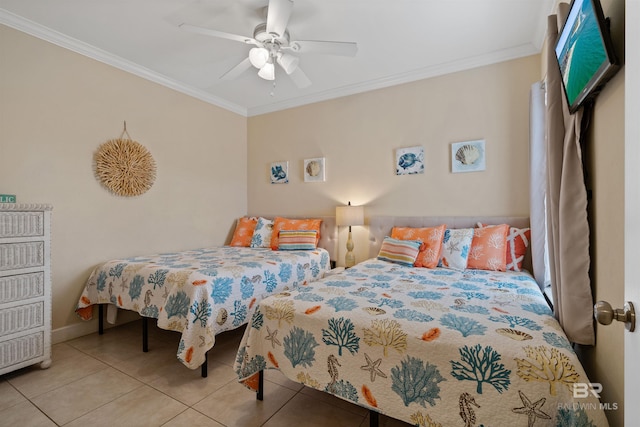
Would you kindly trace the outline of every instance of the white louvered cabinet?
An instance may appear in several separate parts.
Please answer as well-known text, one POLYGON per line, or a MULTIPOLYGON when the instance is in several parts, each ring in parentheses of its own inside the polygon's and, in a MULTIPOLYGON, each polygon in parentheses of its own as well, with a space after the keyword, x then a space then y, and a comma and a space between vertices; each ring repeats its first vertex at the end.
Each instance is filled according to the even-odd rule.
POLYGON ((51 360, 51 206, 36 204, 0 204, 0 375, 28 366, 39 363, 41 368, 49 368, 51 360))

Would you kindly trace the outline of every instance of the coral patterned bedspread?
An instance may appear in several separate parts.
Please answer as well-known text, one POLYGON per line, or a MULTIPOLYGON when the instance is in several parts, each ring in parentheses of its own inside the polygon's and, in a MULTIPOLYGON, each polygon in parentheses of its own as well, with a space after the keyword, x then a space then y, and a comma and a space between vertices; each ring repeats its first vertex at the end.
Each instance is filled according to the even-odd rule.
POLYGON ((607 426, 607 421, 599 402, 587 389, 589 381, 560 326, 553 316, 534 279, 526 272, 493 272, 487 271, 414 268, 371 259, 345 271, 302 286, 296 290, 279 293, 261 301, 248 325, 239 349, 235 365, 239 380, 254 389, 257 371, 277 368, 290 379, 408 423, 421 426, 607 426))
POLYGON ((195 369, 205 361, 206 352, 213 347, 216 334, 246 324, 258 301, 266 295, 294 288, 323 276, 330 267, 329 254, 325 249, 285 251, 273 251, 268 248, 252 248, 224 246, 134 258, 112 260, 97 267, 89 277, 76 308, 77 315, 86 320, 92 319, 92 305, 106 303, 113 304, 120 308, 135 311, 146 317, 156 318, 158 326, 163 329, 177 331, 182 333, 177 355, 178 359, 189 368, 195 369))

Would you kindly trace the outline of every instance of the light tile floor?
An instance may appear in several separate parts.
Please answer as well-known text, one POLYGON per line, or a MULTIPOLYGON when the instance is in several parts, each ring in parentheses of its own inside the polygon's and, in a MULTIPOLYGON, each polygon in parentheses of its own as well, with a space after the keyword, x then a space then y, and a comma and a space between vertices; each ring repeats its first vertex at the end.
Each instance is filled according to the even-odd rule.
MULTIPOLYGON (((265 393, 263 401, 257 401, 254 393, 238 383, 232 368, 243 328, 218 335, 216 344, 208 356, 208 378, 202 378, 200 369, 190 370, 177 361, 175 354, 179 340, 178 333, 161 330, 149 323, 149 353, 142 353, 141 320, 105 330, 102 336, 96 333, 53 346, 53 363, 48 370, 33 366, 0 376, 0 426, 115 426, 132 427, 139 426, 192 427, 251 426, 279 427, 300 426, 365 427, 369 425, 368 411, 361 407, 290 381, 277 371, 265 371, 265 393)), ((380 415, 380 427, 407 427, 405 423, 380 415)))

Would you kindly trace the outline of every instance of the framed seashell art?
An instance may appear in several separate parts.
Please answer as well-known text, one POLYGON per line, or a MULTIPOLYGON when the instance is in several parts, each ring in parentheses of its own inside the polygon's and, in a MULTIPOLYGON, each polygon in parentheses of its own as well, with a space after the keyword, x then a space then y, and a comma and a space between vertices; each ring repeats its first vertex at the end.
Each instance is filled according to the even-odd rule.
POLYGON ((304 159, 304 182, 325 182, 325 158, 315 158, 311 159, 304 159))
POLYGON ((453 143, 451 145, 451 167, 452 173, 469 172, 484 171, 486 167, 485 156, 485 140, 476 140, 474 141, 469 141, 453 143))

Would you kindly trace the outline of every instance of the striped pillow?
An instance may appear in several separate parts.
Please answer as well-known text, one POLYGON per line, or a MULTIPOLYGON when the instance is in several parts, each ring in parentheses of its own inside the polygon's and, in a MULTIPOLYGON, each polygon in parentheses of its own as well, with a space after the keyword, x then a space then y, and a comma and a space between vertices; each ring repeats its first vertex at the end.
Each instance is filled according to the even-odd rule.
POLYGON ((279 250, 311 250, 316 249, 316 242, 317 230, 280 230, 278 238, 279 250))
POLYGON ((421 240, 401 240, 392 238, 387 236, 384 239, 377 258, 381 260, 408 266, 413 266, 415 262, 422 244, 421 240))

